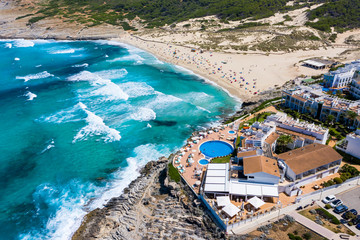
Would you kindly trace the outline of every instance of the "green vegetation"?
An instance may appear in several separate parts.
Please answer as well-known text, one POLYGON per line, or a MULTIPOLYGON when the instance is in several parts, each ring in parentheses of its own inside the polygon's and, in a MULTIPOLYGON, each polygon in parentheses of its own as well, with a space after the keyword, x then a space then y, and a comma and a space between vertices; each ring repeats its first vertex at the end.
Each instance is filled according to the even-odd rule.
POLYGON ((341 178, 337 177, 335 179, 334 177, 334 181, 336 184, 340 184, 344 182, 343 181, 341 178))
POLYGON ((168 174, 170 179, 178 183, 179 181, 180 183, 181 178, 180 174, 176 168, 170 163, 168 165, 168 174))
POLYGON ((45 16, 35 16, 37 17, 33 17, 29 19, 28 24, 32 24, 37 22, 47 17, 45 16))
POLYGON ((326 187, 328 187, 336 184, 340 184, 351 178, 358 176, 360 172, 354 167, 350 165, 346 164, 345 165, 341 167, 339 171, 340 175, 340 178, 338 177, 322 183, 321 186, 326 187))
POLYGON ((360 165, 360 159, 357 158, 342 151, 337 149, 335 149, 339 154, 343 156, 343 161, 347 163, 360 165))
POLYGON ((329 38, 329 39, 331 42, 335 42, 336 38, 337 38, 337 34, 332 34, 329 38))
POLYGON ((288 233, 288 235, 289 239, 294 240, 301 240, 303 239, 299 236, 297 236, 291 233, 288 233))
POLYGON ((335 67, 330 68, 330 71, 335 71, 339 68, 341 68, 345 66, 345 64, 340 64, 342 65, 339 65, 335 67))
POLYGON ((292 21, 293 19, 288 15, 284 15, 283 17, 285 20, 286 21, 292 21))
MULTIPOLYGON (((104 14, 101 18, 101 22, 109 22, 110 17, 108 13, 115 14, 120 21, 126 18, 131 20, 138 16, 143 19, 148 23, 148 27, 156 27, 193 18, 211 15, 215 15, 224 21, 245 19, 250 17, 254 19, 258 19, 271 16, 278 11, 285 11, 301 7, 300 5, 290 6, 286 6, 287 0, 259 0, 255 1, 239 0, 188 0, 184 1, 172 0, 110 0, 105 2, 97 0, 83 0, 79 1, 63 0, 49 0, 48 4, 44 5, 43 12, 45 16, 53 16, 58 14, 76 17, 77 13, 84 13, 89 16, 88 21, 93 20, 93 14, 104 14), (62 8, 62 13, 55 11, 62 8)), ((113 23, 117 24, 115 21, 110 21, 113 23)))
POLYGON ((335 31, 341 32, 347 29, 358 28, 360 27, 360 1, 348 0, 333 0, 325 2, 325 4, 309 12, 308 16, 310 21, 307 22, 307 25, 315 28, 319 30, 329 32, 331 31, 331 27, 335 27, 335 31), (316 19, 319 20, 316 22, 311 22, 316 19))
POLYGON ((330 204, 326 204, 325 207, 325 209, 331 209, 331 205, 330 204))
MULTIPOLYGON (((250 113, 252 114, 257 112, 273 104, 273 102, 275 102, 281 99, 281 97, 277 97, 272 99, 262 102, 259 106, 258 106, 253 109, 250 113)), ((232 123, 233 122, 238 119, 242 117, 246 117, 250 114, 249 113, 245 113, 239 116, 234 116, 225 121, 224 124, 232 123)))
POLYGON ((340 221, 333 215, 326 210, 322 208, 317 208, 316 211, 319 215, 330 221, 332 223, 338 225, 340 224, 340 221))
POLYGON ((286 134, 282 134, 277 140, 276 149, 275 153, 280 154, 286 152, 288 150, 287 147, 288 144, 293 143, 294 140, 293 140, 292 136, 286 134))
POLYGON ((17 20, 31 16, 35 15, 33 14, 25 14, 27 15, 20 16, 15 19, 16 20, 17 20))
POLYGON ((213 163, 229 163, 230 161, 231 156, 232 158, 232 154, 222 157, 213 158, 211 161, 213 163))

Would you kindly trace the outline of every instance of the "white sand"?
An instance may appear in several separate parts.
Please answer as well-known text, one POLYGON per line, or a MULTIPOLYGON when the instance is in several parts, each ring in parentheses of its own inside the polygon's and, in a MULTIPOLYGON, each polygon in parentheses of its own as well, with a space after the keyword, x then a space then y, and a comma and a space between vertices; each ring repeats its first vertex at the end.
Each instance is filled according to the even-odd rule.
POLYGON ((336 57, 346 49, 341 47, 306 51, 299 51, 290 53, 278 54, 267 54, 255 53, 241 54, 231 53, 209 52, 200 53, 199 51, 193 52, 188 48, 167 43, 151 42, 153 40, 145 41, 128 34, 126 34, 115 40, 130 44, 150 52, 162 60, 182 66, 214 82, 228 91, 233 95, 245 100, 264 91, 273 89, 278 86, 282 86, 287 81, 294 79, 298 76, 303 75, 309 76, 316 75, 326 72, 328 70, 316 70, 302 66, 299 62, 303 60, 315 57, 325 57, 332 58, 336 57))

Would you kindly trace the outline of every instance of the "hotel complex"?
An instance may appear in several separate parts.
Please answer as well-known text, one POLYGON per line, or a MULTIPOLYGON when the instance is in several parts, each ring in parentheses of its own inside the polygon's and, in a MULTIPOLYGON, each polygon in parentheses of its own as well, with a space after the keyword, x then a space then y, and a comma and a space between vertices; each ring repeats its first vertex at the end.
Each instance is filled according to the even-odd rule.
POLYGON ((356 115, 360 115, 360 100, 354 101, 339 98, 334 96, 330 96, 327 94, 322 92, 322 87, 318 85, 313 85, 311 86, 300 86, 293 89, 287 90, 283 90, 283 94, 282 97, 284 106, 288 107, 301 113, 309 114, 315 118, 325 121, 328 117, 330 115, 334 116, 334 121, 339 122, 346 122, 350 124, 355 127, 360 127, 360 120, 359 116, 352 120, 348 112, 354 112, 356 115))

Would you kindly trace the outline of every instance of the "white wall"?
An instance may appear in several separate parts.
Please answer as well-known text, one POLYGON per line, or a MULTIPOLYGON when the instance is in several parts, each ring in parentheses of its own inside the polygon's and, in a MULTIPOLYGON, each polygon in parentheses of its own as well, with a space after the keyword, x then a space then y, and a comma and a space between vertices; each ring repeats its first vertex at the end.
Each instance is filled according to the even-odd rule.
POLYGON ((274 184, 278 184, 280 178, 270 174, 263 172, 259 172, 257 173, 247 174, 246 176, 248 177, 248 181, 252 182, 269 183, 274 184), (254 177, 255 178, 250 178, 250 177, 254 177))
POLYGON ((360 137, 353 136, 351 135, 347 135, 346 139, 348 142, 347 148, 345 152, 355 157, 360 158, 360 137))

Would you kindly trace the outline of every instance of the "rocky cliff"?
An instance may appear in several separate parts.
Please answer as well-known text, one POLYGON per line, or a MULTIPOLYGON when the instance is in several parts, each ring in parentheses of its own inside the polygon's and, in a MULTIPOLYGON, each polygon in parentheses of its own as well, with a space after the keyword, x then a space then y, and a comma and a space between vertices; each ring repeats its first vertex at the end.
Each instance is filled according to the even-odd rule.
POLYGON ((81 226, 73 236, 72 240, 109 239, 217 239, 224 238, 224 234, 213 222, 187 186, 173 182, 169 182, 167 175, 167 168, 168 160, 163 158, 158 161, 149 162, 142 171, 140 176, 129 185, 121 196, 113 198, 101 209, 96 209, 91 212, 85 217, 81 226))

